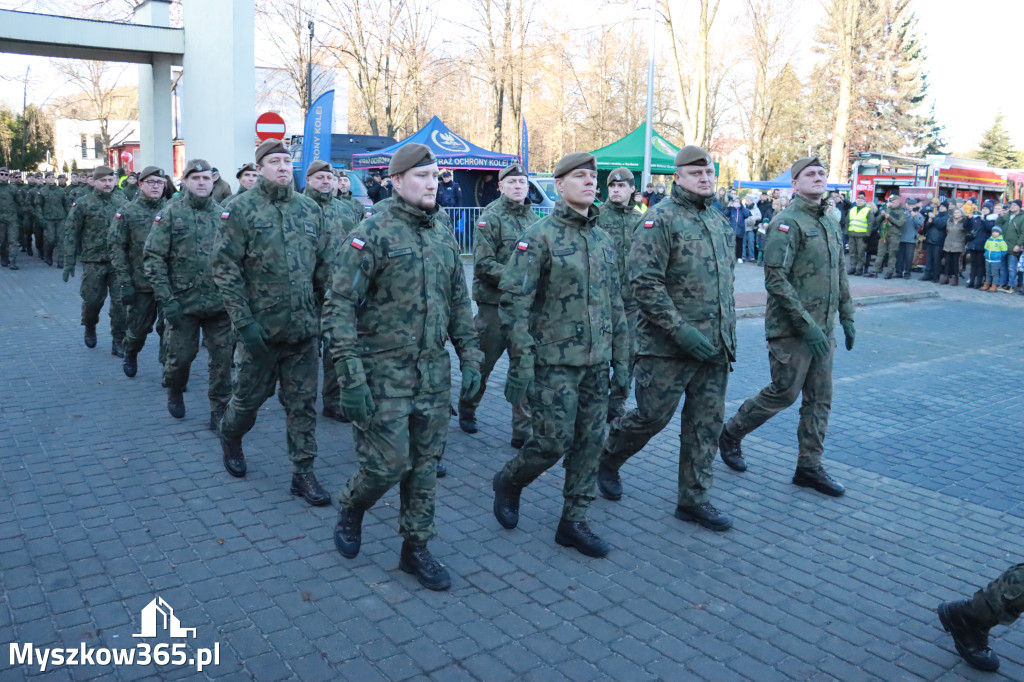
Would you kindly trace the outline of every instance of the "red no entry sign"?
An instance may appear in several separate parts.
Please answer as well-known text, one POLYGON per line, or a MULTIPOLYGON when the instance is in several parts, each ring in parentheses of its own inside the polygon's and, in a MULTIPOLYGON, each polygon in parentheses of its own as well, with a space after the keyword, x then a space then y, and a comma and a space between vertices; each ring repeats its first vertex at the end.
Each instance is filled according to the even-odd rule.
POLYGON ((270 139, 284 140, 286 129, 284 119, 278 114, 271 112, 267 112, 260 115, 257 119, 255 128, 257 137, 261 142, 270 139))

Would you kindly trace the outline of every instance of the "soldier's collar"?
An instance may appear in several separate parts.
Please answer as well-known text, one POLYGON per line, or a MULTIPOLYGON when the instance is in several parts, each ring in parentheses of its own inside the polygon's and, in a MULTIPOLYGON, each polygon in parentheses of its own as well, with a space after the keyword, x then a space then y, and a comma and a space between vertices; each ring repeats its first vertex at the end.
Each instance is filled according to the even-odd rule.
POLYGON ((825 210, 825 206, 824 202, 820 200, 816 203, 805 198, 799 195, 795 195, 793 204, 795 205, 795 208, 815 217, 820 217, 824 215, 825 210))
POLYGON ((552 212, 555 217, 563 222, 577 227, 580 229, 586 229, 595 223, 600 213, 600 209, 592 204, 588 208, 587 216, 585 216, 569 206, 563 199, 559 199, 552 212))
POLYGON ((286 202, 291 199, 293 192, 293 185, 290 181, 287 185, 282 186, 265 178, 260 175, 257 186, 262 193, 272 202, 286 202))
POLYGON ((397 211, 405 213, 416 219, 423 227, 433 227, 433 216, 437 215, 441 208, 436 204, 429 210, 425 210, 411 204, 398 194, 396 193, 391 197, 393 201, 392 208, 397 211))
POLYGON ((192 193, 186 189, 183 190, 185 199, 191 208, 202 210, 208 208, 212 202, 212 195, 205 197, 200 197, 192 193))
POLYGON ((714 203, 714 196, 703 197, 683 188, 679 185, 673 182, 670 195, 671 199, 682 205, 691 207, 701 211, 707 210, 714 203))
POLYGON ((304 191, 304 194, 317 202, 318 204, 323 205, 328 204, 332 198, 331 194, 318 191, 307 184, 304 191))
POLYGON ((506 209, 516 214, 524 214, 529 208, 530 204, 528 198, 523 201, 525 202, 517 202, 502 194, 500 197, 506 209))
POLYGON ((150 198, 140 192, 139 199, 138 199, 141 203, 143 205, 150 208, 158 208, 163 205, 164 199, 162 195, 155 198, 150 198))

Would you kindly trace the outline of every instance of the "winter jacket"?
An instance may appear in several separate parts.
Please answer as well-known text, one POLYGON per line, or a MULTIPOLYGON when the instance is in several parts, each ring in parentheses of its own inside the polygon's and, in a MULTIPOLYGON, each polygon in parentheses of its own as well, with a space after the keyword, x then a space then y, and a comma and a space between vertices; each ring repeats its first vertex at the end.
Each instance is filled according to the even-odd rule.
POLYGON ((985 255, 986 262, 1001 262, 1007 251, 1007 245, 1001 235, 991 235, 984 245, 985 255))
POLYGON ((746 229, 746 219, 750 217, 750 211, 741 206, 737 208, 731 207, 726 208, 724 212, 733 231, 735 237, 740 238, 744 236, 746 229))
MULTIPOLYGON (((990 235, 993 224, 989 221, 982 219, 980 215, 966 220, 967 226, 967 250, 978 251, 984 250, 985 243, 990 235)), ((947 225, 947 232, 949 231, 949 227, 953 222, 952 217, 947 225)))
POLYGON ((940 212, 932 218, 926 231, 926 243, 933 245, 941 245, 945 242, 947 221, 951 217, 948 212, 944 213, 940 212))
MULTIPOLYGON (((965 249, 965 242, 968 240, 971 233, 971 220, 965 219, 957 220, 951 217, 946 224, 946 235, 943 245, 943 251, 951 253, 962 253, 965 249)), ((982 240, 982 247, 985 241, 982 240)))
POLYGON ((745 221, 745 228, 747 232, 755 231, 762 218, 761 212, 755 204, 750 204, 745 207, 750 214, 745 221))

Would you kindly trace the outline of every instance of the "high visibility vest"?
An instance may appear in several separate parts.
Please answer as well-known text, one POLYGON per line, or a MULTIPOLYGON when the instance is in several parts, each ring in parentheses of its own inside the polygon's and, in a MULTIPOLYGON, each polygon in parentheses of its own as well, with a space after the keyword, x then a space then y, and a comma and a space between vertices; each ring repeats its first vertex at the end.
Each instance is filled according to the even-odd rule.
POLYGON ((851 208, 848 214, 849 223, 848 224, 848 231, 851 233, 861 233, 865 234, 869 231, 868 220, 868 216, 871 210, 870 206, 866 205, 863 207, 855 207, 851 208))

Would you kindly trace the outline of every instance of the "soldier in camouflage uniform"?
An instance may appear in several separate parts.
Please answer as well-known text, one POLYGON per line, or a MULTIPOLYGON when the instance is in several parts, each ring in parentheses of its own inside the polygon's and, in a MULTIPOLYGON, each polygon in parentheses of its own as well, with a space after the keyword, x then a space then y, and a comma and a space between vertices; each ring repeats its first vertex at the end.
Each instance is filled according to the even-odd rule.
POLYGON ((126 201, 131 202, 137 198, 140 192, 139 181, 139 175, 134 172, 130 172, 125 178, 121 188, 125 196, 126 201))
POLYGON ((21 225, 20 238, 25 255, 30 256, 41 251, 42 234, 38 235, 36 242, 36 249, 33 250, 33 239, 36 235, 38 224, 39 191, 42 183, 36 173, 25 173, 25 183, 21 186, 21 225))
POLYGON ((227 208, 239 196, 254 187, 258 182, 259 174, 254 163, 249 162, 242 165, 240 169, 236 172, 236 178, 239 182, 239 186, 236 192, 221 202, 222 207, 227 208))
POLYGON ((37 203, 37 223, 42 226, 43 251, 42 256, 47 265, 53 265, 53 257, 56 244, 62 243, 65 223, 71 204, 65 191, 58 187, 53 174, 49 172, 45 178, 45 184, 39 191, 37 203))
POLYGON ((144 246, 143 269, 167 321, 163 383, 168 390, 168 411, 174 418, 185 417, 183 393, 187 386, 192 362, 198 353, 201 329, 209 358, 209 375, 210 429, 216 431, 231 396, 231 358, 235 341, 223 300, 214 282, 211 265, 214 239, 222 214, 221 207, 212 199, 213 177, 210 164, 201 158, 187 162, 182 175, 184 189, 181 198, 166 205, 155 216, 144 246))
POLYGON ((999 667, 999 659, 989 647, 988 640, 989 630, 997 624, 1012 625, 1024 611, 1024 564, 1017 564, 1008 569, 986 587, 977 591, 972 599, 941 603, 937 610, 942 627, 952 635, 957 652, 972 666, 982 671, 996 671, 999 667))
POLYGON ((495 518, 507 529, 518 525, 520 492, 561 458, 565 469, 563 509, 554 539, 558 544, 575 548, 587 556, 606 556, 610 546, 591 530, 585 518, 594 490, 606 419, 609 390, 609 362, 614 372, 613 383, 623 389, 628 379, 628 333, 622 306, 615 241, 596 224, 599 210, 593 205, 597 185, 596 159, 590 154, 579 152, 564 156, 553 171, 560 197, 552 213, 526 230, 518 241, 502 275, 499 315, 510 340, 510 363, 505 389, 506 397, 513 405, 528 397, 532 416, 532 432, 526 443, 493 479, 495 518))
POLYGON ((837 498, 846 492, 822 467, 823 445, 831 406, 835 319, 837 312, 844 332, 847 351, 853 348, 855 336, 854 311, 844 260, 842 235, 837 221, 826 213, 822 199, 827 187, 827 172, 816 157, 804 157, 793 164, 791 173, 796 199, 772 219, 767 228, 764 259, 765 285, 768 295, 765 323, 772 383, 746 401, 723 429, 718 445, 725 463, 736 471, 746 471, 740 440, 803 395, 797 434, 799 455, 793 483, 837 498))
POLYGON ((340 554, 351 559, 360 551, 363 514, 395 485, 400 485, 399 530, 404 539, 399 567, 429 589, 442 590, 450 588, 450 577, 444 566, 433 558, 426 545, 435 535, 434 521, 436 468, 445 449, 449 414, 451 382, 450 358, 445 345, 450 338, 461 360, 462 396, 469 397, 479 389, 481 355, 472 326, 471 306, 454 236, 441 218, 436 202, 438 168, 433 153, 424 144, 406 144, 393 156, 389 169, 396 189, 387 208, 362 222, 339 246, 331 293, 324 311, 324 326, 341 384, 341 405, 353 424, 353 435, 360 468, 337 496, 340 513, 334 536, 340 554))
MULTIPOLYGON (((334 200, 331 194, 334 176, 329 163, 322 161, 313 161, 307 170, 306 185, 303 194, 314 200, 321 211, 324 226, 328 230, 333 244, 338 245, 344 243, 345 238, 357 224, 350 211, 339 202, 334 200)), ((324 381, 322 391, 323 407, 322 412, 324 416, 342 422, 348 421, 340 409, 340 390, 337 373, 329 349, 325 347, 322 352, 324 381)))
POLYGON ((329 280, 332 257, 330 238, 316 203, 293 190, 291 156, 280 141, 268 140, 255 151, 255 162, 261 175, 255 188, 236 198, 222 214, 215 242, 214 277, 240 342, 235 353, 236 376, 232 396, 220 425, 224 466, 231 475, 242 478, 247 470, 241 439, 253 427, 259 409, 280 377, 282 402, 286 415, 288 449, 293 468, 291 492, 315 506, 329 504, 330 496, 319 484, 313 471, 317 451, 315 406, 319 371, 317 347, 320 331, 320 312, 329 280))
POLYGON ((84 267, 80 291, 82 299, 82 323, 85 327, 84 343, 90 349, 96 346, 96 325, 108 292, 111 298, 109 312, 111 325, 112 347, 111 354, 123 358, 123 341, 126 323, 125 310, 110 261, 109 227, 121 203, 112 193, 116 180, 113 169, 102 165, 92 172, 94 190, 84 192, 73 204, 67 219, 63 252, 64 265, 62 275, 65 283, 74 275, 76 264, 80 259, 84 267))
MULTIPOLYGON (((525 229, 537 222, 540 218, 530 207, 527 198, 529 188, 526 170, 516 162, 500 171, 498 185, 501 195, 480 215, 476 227, 473 246, 474 268, 472 294, 479 307, 474 322, 483 355, 481 390, 473 398, 459 402, 459 423, 462 430, 468 433, 476 433, 478 429, 475 414, 486 390, 487 380, 496 362, 509 346, 508 336, 501 326, 497 311, 501 295, 499 286, 506 263, 525 229)), ((525 443, 531 431, 529 403, 525 400, 512 406, 512 447, 518 449, 525 443)))
POLYGON ((11 174, 7 168, 0 168, 0 266, 18 270, 17 261, 19 250, 18 238, 19 230, 17 190, 15 186, 10 183, 11 174))
POLYGON ((724 216, 712 206, 716 170, 706 150, 696 146, 686 146, 674 157, 677 168, 669 197, 644 215, 642 225, 634 235, 628 262, 632 289, 639 307, 638 356, 635 368, 637 384, 637 407, 613 423, 602 454, 598 478, 599 488, 606 499, 619 500, 623 492, 618 469, 668 424, 684 394, 681 422, 676 517, 719 532, 729 529, 733 523, 708 500, 713 478, 712 465, 724 417, 726 391, 731 362, 735 360, 736 342, 733 285, 735 263, 733 234, 724 216))
POLYGON ((902 205, 902 199, 900 195, 894 192, 889 196, 887 208, 879 211, 876 221, 879 226, 880 236, 874 267, 864 277, 875 278, 883 269, 883 261, 888 260, 884 269, 885 273, 884 278, 890 280, 895 274, 897 257, 899 252, 903 225, 910 219, 910 215, 902 205))
POLYGON ((154 166, 147 166, 140 175, 140 192, 136 200, 124 206, 116 213, 110 229, 111 263, 117 278, 121 299, 127 310, 127 319, 124 343, 125 357, 122 365, 125 376, 134 377, 137 372, 137 357, 157 318, 157 301, 151 284, 144 271, 143 261, 145 244, 156 217, 165 203, 163 196, 164 178, 162 170, 154 166))
POLYGON ((362 202, 354 198, 351 191, 351 180, 347 171, 338 169, 336 172, 336 199, 350 212, 355 224, 361 222, 366 215, 366 208, 362 202))
POLYGON ((624 404, 628 396, 633 377, 632 372, 635 360, 637 341, 637 326, 639 309, 633 295, 627 270, 627 263, 632 236, 642 219, 642 215, 635 209, 636 205, 632 198, 634 190, 634 177, 628 169, 621 167, 612 171, 607 179, 608 187, 608 201, 602 205, 597 224, 612 236, 616 246, 616 252, 618 263, 624 312, 626 318, 629 335, 629 363, 630 373, 629 380, 625 388, 612 387, 609 399, 607 422, 611 422, 625 413, 624 404))
POLYGON ((26 229, 31 229, 30 218, 26 215, 27 197, 26 184, 20 171, 14 171, 11 175, 11 183, 14 189, 14 198, 16 209, 16 218, 14 222, 16 223, 18 230, 16 242, 17 246, 17 253, 26 253, 24 236, 26 229))

